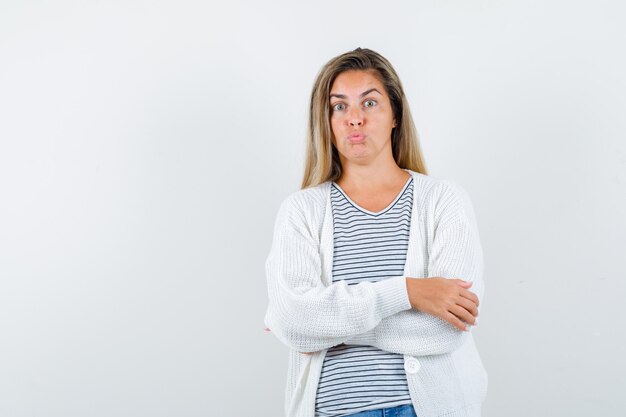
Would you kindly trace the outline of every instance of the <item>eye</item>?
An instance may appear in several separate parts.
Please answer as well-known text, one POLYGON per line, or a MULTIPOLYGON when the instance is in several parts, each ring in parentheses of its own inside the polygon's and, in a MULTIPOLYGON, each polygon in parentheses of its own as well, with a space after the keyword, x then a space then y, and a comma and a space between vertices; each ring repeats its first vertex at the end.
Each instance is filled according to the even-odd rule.
POLYGON ((364 107, 372 107, 376 106, 377 102, 375 100, 371 99, 364 101, 364 107))
POLYGON ((345 109, 345 105, 342 103, 337 103, 333 105, 332 108, 333 111, 340 111, 345 109))

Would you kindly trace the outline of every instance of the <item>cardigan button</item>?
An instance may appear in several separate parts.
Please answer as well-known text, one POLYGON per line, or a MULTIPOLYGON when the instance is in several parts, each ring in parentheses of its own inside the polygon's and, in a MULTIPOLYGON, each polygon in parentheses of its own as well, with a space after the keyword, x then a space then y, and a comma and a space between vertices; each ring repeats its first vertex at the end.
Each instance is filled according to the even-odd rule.
POLYGON ((413 357, 410 357, 405 360, 404 364, 404 368, 406 372, 406 373, 413 374, 418 372, 421 367, 419 360, 413 357))

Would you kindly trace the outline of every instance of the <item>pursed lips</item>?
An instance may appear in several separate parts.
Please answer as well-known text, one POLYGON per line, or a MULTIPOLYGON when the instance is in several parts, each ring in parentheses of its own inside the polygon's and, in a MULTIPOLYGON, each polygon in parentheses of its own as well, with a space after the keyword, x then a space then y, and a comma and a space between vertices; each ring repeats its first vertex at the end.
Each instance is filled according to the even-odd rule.
POLYGON ((361 142, 363 141, 365 136, 361 133, 353 133, 348 136, 348 140, 352 142, 361 142))

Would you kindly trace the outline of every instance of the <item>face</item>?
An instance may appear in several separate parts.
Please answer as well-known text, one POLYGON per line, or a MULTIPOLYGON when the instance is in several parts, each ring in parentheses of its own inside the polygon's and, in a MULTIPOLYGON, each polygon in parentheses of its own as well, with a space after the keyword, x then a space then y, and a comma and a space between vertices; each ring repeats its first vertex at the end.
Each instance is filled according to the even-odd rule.
POLYGON ((351 70, 339 74, 331 86, 330 98, 330 122, 334 137, 333 142, 337 148, 343 167, 347 163, 368 164, 380 157, 392 157, 391 138, 392 128, 396 126, 392 110, 390 100, 383 85, 371 72, 359 70, 351 70))

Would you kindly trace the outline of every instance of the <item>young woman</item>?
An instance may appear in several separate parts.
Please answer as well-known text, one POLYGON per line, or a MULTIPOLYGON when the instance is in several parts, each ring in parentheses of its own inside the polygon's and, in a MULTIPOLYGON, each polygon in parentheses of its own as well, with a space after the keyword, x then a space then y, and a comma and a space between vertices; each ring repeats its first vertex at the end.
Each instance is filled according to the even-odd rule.
POLYGON ((483 292, 483 255, 471 202, 464 189, 452 181, 428 177, 405 94, 395 70, 385 58, 373 51, 359 48, 331 59, 318 74, 311 96, 307 156, 302 189, 288 196, 279 207, 271 250, 266 262, 269 303, 265 318, 266 327, 290 348, 285 405, 286 417, 393 417, 479 416, 487 385, 487 375, 479 357, 470 330, 476 323, 483 292))

